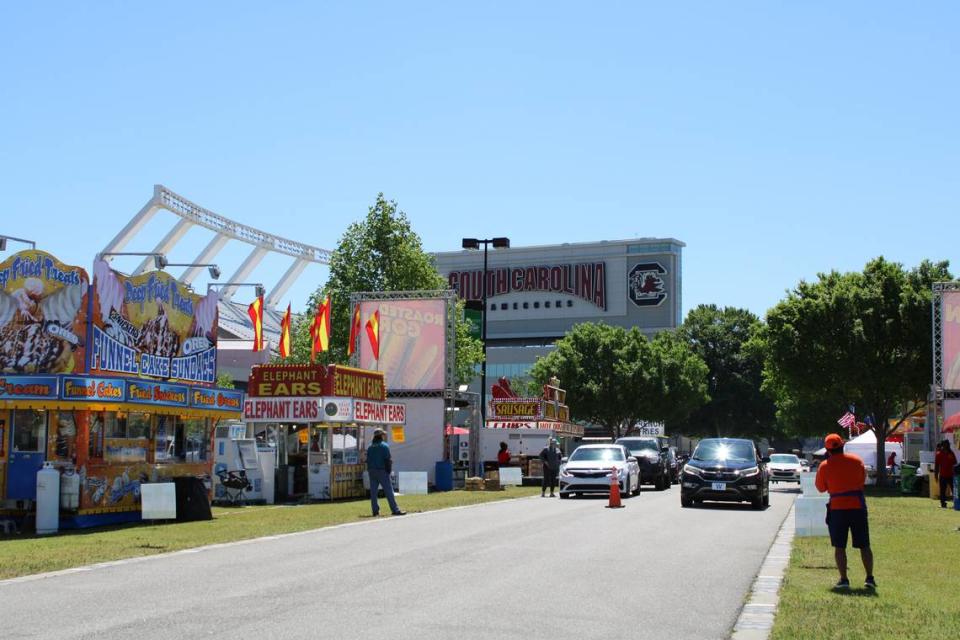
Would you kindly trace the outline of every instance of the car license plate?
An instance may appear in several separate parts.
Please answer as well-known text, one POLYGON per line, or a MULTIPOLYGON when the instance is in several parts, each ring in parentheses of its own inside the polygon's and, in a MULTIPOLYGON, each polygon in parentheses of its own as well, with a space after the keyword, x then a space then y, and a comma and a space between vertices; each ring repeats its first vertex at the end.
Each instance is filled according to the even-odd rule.
POLYGON ((725 491, 726 489, 726 483, 722 482, 713 482, 712 485, 712 490, 717 491, 725 491))

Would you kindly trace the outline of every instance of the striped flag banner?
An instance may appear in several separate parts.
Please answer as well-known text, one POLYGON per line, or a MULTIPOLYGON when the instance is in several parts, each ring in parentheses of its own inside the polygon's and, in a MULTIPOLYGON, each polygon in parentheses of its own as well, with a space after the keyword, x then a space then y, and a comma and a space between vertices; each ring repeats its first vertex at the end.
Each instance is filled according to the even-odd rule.
POLYGON ((256 352, 263 349, 263 334, 262 330, 263 314, 263 297, 259 296, 248 306, 248 312, 253 328, 253 345, 252 350, 256 352))
POLYGON ((838 424, 845 428, 850 429, 855 423, 855 418, 854 414, 848 411, 842 416, 837 420, 838 424))
POLYGON ((281 322, 281 333, 279 347, 279 351, 281 359, 284 359, 290 356, 292 352, 291 343, 291 330, 292 318, 290 305, 288 303, 288 308, 281 322))

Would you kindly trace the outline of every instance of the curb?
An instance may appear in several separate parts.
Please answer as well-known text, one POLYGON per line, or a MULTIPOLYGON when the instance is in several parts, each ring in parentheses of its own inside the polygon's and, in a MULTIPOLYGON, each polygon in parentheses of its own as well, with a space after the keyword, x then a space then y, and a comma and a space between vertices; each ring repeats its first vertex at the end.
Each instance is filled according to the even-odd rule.
POLYGON ((734 626, 730 640, 768 640, 773 627, 779 601, 779 594, 785 570, 789 563, 794 534, 795 506, 792 505, 763 561, 759 572, 752 586, 746 602, 734 626))

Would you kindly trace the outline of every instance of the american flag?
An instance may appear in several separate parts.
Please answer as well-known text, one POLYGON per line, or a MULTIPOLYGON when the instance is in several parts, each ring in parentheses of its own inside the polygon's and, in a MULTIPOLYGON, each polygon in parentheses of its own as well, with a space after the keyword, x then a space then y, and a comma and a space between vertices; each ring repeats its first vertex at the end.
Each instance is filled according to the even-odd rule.
POLYGON ((854 414, 848 411, 842 416, 837 420, 838 424, 845 428, 850 429, 855 423, 855 418, 854 414))

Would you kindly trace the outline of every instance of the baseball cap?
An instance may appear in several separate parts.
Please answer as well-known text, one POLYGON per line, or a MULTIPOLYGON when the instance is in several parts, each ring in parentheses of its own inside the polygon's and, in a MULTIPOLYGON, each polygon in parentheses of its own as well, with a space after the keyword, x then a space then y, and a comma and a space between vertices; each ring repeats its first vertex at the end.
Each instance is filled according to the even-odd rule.
POLYGON ((844 444, 844 440, 840 435, 834 433, 828 434, 825 439, 825 449, 832 450, 842 448, 844 444))

